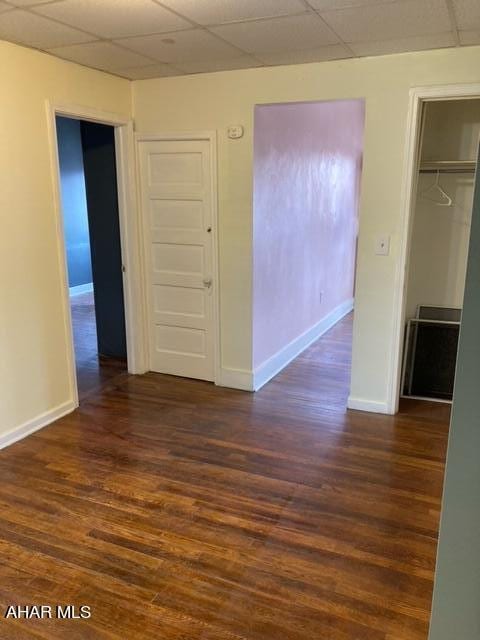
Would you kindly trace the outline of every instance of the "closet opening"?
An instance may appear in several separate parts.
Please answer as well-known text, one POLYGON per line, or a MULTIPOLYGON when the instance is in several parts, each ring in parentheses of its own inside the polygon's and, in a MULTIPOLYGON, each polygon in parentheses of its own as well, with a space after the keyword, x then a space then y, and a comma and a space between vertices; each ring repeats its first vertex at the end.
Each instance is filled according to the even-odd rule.
POLYGON ((480 131, 480 99, 464 99, 428 101, 423 103, 417 157, 416 189, 409 236, 405 296, 405 329, 403 342, 401 380, 399 392, 401 404, 411 400, 440 402, 450 404, 452 400, 465 285, 473 201, 474 182, 477 160, 480 131))
POLYGON ((55 119, 58 152, 59 180, 63 219, 64 244, 67 265, 68 285, 78 395, 80 402, 118 375, 127 372, 127 352, 117 177, 116 168, 115 128, 109 125, 56 115, 55 119))

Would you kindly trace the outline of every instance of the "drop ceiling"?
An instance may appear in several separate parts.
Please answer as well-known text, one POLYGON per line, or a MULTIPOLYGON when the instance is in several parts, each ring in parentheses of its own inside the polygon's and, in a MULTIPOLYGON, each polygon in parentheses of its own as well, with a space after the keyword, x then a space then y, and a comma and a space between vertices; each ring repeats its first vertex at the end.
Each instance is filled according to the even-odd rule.
POLYGON ((0 39, 45 51, 53 55, 130 79, 139 79, 245 68, 330 60, 438 48, 480 44, 480 0, 0 0, 0 39))

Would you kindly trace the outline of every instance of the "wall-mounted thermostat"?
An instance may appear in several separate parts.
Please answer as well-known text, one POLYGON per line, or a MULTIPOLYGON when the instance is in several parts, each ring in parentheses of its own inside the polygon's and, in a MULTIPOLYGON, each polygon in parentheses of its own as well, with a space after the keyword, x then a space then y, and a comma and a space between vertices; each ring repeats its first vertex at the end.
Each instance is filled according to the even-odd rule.
POLYGON ((233 125, 229 127, 228 128, 228 137, 231 139, 238 139, 242 137, 244 133, 244 129, 242 125, 233 125))

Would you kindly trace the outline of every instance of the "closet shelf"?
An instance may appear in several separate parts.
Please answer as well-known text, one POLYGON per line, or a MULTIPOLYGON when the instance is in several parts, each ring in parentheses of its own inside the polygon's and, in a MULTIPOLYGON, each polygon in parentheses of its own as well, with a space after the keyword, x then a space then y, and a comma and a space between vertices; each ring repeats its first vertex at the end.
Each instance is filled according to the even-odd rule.
POLYGON ((443 161, 425 161, 420 163, 420 172, 423 173, 474 173, 476 168, 476 162, 472 160, 449 160, 443 161))

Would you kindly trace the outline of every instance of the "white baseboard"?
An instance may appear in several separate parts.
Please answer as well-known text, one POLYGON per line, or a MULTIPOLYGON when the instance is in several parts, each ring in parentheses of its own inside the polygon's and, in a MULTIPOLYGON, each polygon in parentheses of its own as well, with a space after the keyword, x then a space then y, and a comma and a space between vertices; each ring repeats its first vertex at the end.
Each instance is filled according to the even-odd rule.
POLYGON ((387 402, 381 402, 375 401, 349 396, 347 403, 347 408, 355 410, 384 414, 389 414, 393 413, 390 410, 387 402))
POLYGON ((246 391, 253 391, 253 379, 252 372, 248 370, 238 369, 234 369, 221 367, 219 379, 215 383, 216 385, 224 387, 238 389, 246 391))
POLYGON ((76 407, 75 401, 71 400, 60 405, 55 408, 44 413, 37 417, 9 430, 7 433, 0 435, 0 449, 7 447, 64 416, 65 415, 72 412, 76 407))
POLYGON ((93 283, 91 282, 92 283, 87 283, 79 285, 73 287, 69 287, 69 293, 70 297, 85 293, 93 292, 93 283))
POLYGON ((331 328, 353 309, 354 303, 353 298, 346 301, 337 307, 321 320, 312 327, 296 338, 254 370, 253 379, 253 389, 257 391, 277 374, 302 352, 331 328))

